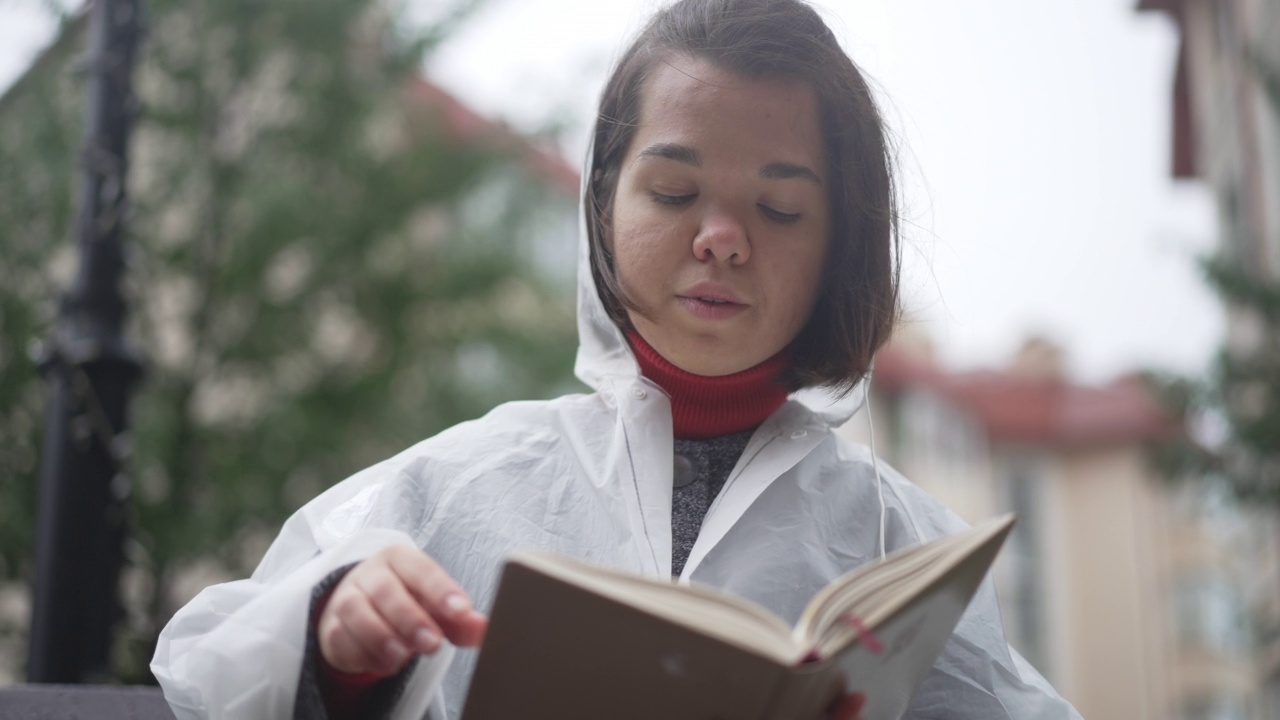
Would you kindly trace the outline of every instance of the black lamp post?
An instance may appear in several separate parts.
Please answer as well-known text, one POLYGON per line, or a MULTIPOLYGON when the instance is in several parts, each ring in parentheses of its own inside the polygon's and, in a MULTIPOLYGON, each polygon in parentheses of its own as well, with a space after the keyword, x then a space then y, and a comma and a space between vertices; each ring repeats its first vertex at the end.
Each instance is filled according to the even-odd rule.
POLYGON ((78 227, 80 266, 73 285, 61 301, 59 319, 41 368, 51 386, 42 461, 36 567, 27 679, 33 682, 75 683, 99 681, 109 678, 112 630, 119 613, 118 584, 125 532, 125 504, 130 485, 124 466, 129 450, 126 417, 127 400, 141 373, 140 359, 124 338, 125 304, 120 285, 125 266, 123 240, 126 211, 127 142, 136 104, 131 78, 141 25, 140 0, 92 0, 89 91, 78 227))

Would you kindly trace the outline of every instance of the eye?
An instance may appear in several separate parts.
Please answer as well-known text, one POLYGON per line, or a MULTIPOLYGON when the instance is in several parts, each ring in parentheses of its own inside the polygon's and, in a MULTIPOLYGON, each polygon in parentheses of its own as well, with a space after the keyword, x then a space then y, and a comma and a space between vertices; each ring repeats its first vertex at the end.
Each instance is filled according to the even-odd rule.
POLYGON ((655 192, 651 192, 652 198, 655 202, 660 204, 677 206, 687 204, 696 198, 697 194, 672 195, 655 192))
POLYGON ((801 218, 801 213, 788 213, 780 211, 763 204, 757 204, 761 211, 766 217, 776 222, 788 224, 797 222, 801 218))

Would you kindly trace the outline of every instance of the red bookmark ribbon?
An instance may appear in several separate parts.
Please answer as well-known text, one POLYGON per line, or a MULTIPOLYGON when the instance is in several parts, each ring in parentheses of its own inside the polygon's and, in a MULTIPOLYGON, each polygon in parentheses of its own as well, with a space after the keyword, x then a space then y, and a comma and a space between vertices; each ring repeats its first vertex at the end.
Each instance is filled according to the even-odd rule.
POLYGON ((873 635, 862 619, 852 613, 847 613, 841 617, 849 626, 853 628, 858 638, 859 642, 863 643, 872 654, 881 654, 884 650, 882 643, 873 635))
MULTIPOLYGON (((858 639, 871 653, 879 655, 884 652, 884 646, 871 632, 864 622, 858 617, 852 613, 846 613, 840 618, 854 630, 858 639)), ((801 664, 817 662, 822 659, 817 650, 813 649, 801 660, 801 664)))

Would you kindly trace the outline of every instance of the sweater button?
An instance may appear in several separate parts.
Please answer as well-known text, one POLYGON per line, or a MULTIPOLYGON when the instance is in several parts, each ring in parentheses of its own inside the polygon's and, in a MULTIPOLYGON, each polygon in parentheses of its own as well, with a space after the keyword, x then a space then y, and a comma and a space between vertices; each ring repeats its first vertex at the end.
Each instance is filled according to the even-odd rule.
POLYGON ((647 392, 644 388, 636 387, 632 389, 632 395, 637 399, 644 400, 647 396, 647 392))
POLYGON ((794 440, 801 439, 807 435, 807 431, 803 429, 799 429, 792 432, 790 437, 794 440))
POLYGON ((697 472, 692 461, 687 457, 676 453, 673 457, 673 487, 678 488, 686 486, 693 482, 696 478, 697 472))

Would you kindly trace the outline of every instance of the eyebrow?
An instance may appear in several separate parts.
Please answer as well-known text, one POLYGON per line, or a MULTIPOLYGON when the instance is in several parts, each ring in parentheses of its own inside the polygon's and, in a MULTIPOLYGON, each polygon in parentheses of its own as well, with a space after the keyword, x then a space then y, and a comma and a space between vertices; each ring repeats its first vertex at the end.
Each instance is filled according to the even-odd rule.
POLYGON ((821 185, 822 183, 818 175, 811 169, 805 166, 792 163, 776 162, 765 166, 761 171, 761 177, 768 179, 805 179, 821 185))
MULTIPOLYGON (((692 148, 676 143, 657 143, 644 148, 636 158, 654 157, 667 159, 698 167, 702 165, 700 155, 692 148)), ((822 185, 819 176, 811 169, 803 165, 785 162, 775 162, 767 165, 761 169, 760 176, 765 179, 803 179, 822 185)))
POLYGON ((701 160, 697 151, 687 146, 675 143, 657 143, 646 148, 639 153, 638 157, 658 157, 672 160, 697 167, 701 167, 701 160))

